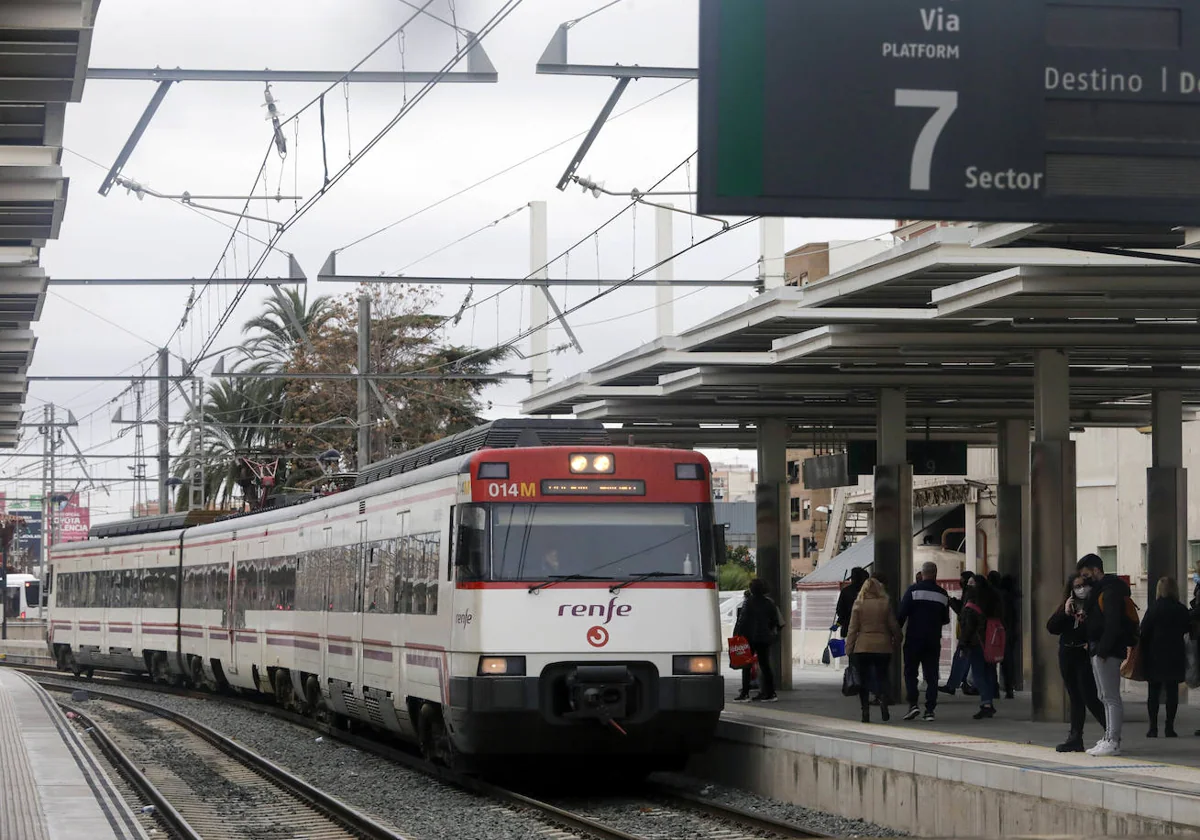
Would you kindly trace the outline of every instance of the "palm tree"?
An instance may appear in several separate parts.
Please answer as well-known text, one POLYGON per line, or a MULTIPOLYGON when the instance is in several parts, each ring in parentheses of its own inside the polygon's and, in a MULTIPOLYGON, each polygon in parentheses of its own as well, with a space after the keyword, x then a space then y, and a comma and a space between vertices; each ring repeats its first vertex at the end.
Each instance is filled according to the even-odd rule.
POLYGON ((243 331, 248 337, 240 347, 247 361, 264 364, 263 371, 279 371, 295 357, 297 349, 303 345, 306 337, 314 335, 333 315, 331 298, 324 296, 315 298, 310 307, 307 297, 307 288, 279 290, 265 302, 263 311, 243 325, 243 331))
MULTIPOLYGON (((284 404, 284 380, 263 377, 220 380, 209 384, 201 407, 203 436, 204 502, 228 506, 232 501, 237 478, 239 457, 262 451, 272 451, 280 446, 280 430, 271 427, 282 419, 284 404)), ((176 509, 186 507, 188 485, 193 470, 199 467, 186 449, 176 460, 175 474, 183 481, 176 509)), ((176 437, 183 442, 190 434, 197 415, 193 408, 187 425, 182 428, 176 437)))

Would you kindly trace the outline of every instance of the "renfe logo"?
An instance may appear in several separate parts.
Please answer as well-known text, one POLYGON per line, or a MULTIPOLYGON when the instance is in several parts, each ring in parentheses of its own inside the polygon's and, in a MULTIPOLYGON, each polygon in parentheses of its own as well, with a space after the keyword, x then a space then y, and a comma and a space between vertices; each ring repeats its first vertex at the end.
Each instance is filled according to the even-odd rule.
POLYGON ((607 605, 599 604, 586 605, 582 604, 564 604, 559 607, 558 616, 565 616, 570 609, 570 615, 574 617, 586 617, 595 616, 604 618, 603 624, 608 624, 614 616, 621 617, 629 615, 632 610, 632 605, 626 604, 615 606, 616 598, 614 596, 607 605))
POLYGON ((468 609, 466 612, 455 615, 455 623, 463 627, 468 627, 474 617, 468 609))

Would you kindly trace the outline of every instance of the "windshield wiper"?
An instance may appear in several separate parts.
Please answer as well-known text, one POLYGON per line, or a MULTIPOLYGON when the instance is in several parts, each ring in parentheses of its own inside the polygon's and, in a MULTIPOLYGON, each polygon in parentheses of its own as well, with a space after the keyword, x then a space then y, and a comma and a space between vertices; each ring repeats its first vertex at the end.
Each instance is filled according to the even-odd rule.
POLYGON ((585 574, 573 574, 562 576, 553 576, 550 580, 530 586, 528 592, 532 593, 559 583, 572 580, 603 580, 606 578, 597 576, 585 574))
POLYGON ((610 593, 614 593, 625 587, 637 582, 640 582, 651 578, 672 577, 694 577, 689 573, 660 571, 653 571, 636 576, 626 581, 615 584, 609 588, 610 593))

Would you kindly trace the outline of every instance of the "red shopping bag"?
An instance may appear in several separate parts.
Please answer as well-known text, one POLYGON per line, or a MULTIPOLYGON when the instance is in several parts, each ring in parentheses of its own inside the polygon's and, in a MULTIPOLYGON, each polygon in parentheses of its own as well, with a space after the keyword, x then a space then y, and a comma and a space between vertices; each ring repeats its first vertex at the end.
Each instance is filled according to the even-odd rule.
POLYGON ((728 644, 730 667, 734 669, 743 669, 754 664, 757 660, 747 639, 742 636, 729 637, 728 644))

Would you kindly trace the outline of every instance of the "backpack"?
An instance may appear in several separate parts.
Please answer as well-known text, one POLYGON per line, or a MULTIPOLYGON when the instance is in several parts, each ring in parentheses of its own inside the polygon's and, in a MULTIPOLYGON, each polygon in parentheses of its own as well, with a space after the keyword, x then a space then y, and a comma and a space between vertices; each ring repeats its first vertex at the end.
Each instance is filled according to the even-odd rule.
MULTIPOLYGON (((1003 661, 1006 647, 1006 632, 1002 620, 997 618, 987 618, 983 636, 983 652, 985 664, 995 664, 1003 661)), ((982 614, 982 610, 976 604, 970 603, 964 606, 982 614)))
MULTIPOLYGON (((1125 635, 1124 641, 1127 647, 1132 647, 1138 644, 1140 633, 1140 621, 1138 608, 1130 596, 1123 596, 1124 604, 1123 620, 1125 635)), ((1098 596, 1098 606, 1103 613, 1103 602, 1104 592, 1098 596)))

